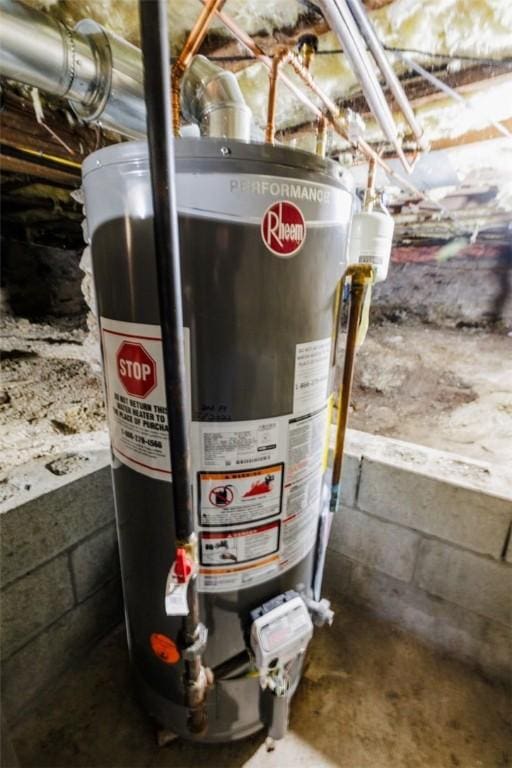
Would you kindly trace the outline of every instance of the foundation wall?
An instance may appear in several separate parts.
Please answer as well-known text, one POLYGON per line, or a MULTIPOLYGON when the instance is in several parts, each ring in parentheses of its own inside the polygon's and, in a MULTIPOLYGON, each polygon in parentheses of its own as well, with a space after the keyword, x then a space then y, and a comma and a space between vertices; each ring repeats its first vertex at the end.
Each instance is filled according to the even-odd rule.
POLYGON ((420 446, 352 431, 346 458, 343 505, 332 526, 325 578, 326 594, 362 603, 379 616, 397 623, 436 648, 477 666, 488 676, 510 681, 512 676, 512 544, 510 540, 512 517, 512 479, 491 466, 420 446))
MULTIPOLYGON (((504 680, 511 674, 512 545, 509 538, 512 519, 512 485, 491 467, 431 449, 352 431, 349 437, 343 480, 342 508, 334 520, 325 575, 326 595, 362 603, 380 616, 397 623, 435 647, 480 667, 485 673, 504 680)), ((1 544, 2 671, 5 712, 12 723, 46 685, 53 681, 123 618, 108 450, 59 457, 50 463, 34 462, 12 471, 0 486, 4 499, 0 504, 1 544)))
POLYGON ((11 722, 47 684, 59 677, 63 670, 86 653, 88 649, 122 619, 122 603, 108 450, 57 458, 48 464, 34 462, 12 471, 0 486, 4 499, 0 505, 2 697, 6 715, 11 722))

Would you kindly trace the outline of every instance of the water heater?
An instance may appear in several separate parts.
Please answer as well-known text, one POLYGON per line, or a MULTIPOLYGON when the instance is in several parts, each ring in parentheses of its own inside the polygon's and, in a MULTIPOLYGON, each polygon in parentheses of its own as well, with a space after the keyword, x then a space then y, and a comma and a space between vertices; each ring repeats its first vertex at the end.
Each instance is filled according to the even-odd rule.
POLYGON ((176 160, 189 427, 192 450, 191 471, 199 564, 198 583, 201 617, 209 632, 204 659, 216 678, 207 696, 208 729, 193 737, 188 729, 182 682, 185 662, 180 653, 181 610, 179 593, 169 593, 168 580, 176 549, 159 308, 153 249, 153 216, 147 145, 142 142, 122 143, 96 152, 86 160, 83 171, 88 229, 91 244, 105 379, 105 392, 112 449, 113 477, 129 649, 140 697, 160 726, 182 736, 211 742, 227 741, 249 735, 276 719, 276 702, 290 699, 300 677, 305 648, 313 632, 310 611, 322 490, 327 460, 335 290, 345 267, 346 242, 353 194, 339 165, 306 153, 281 147, 211 139, 177 139, 176 160), (286 670, 285 680, 275 672, 286 670))

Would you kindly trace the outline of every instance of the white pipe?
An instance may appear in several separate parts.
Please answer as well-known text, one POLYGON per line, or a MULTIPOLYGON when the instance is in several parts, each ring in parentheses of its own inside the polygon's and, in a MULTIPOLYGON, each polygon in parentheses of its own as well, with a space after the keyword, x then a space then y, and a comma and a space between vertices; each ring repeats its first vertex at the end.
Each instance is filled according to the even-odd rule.
POLYGON ((346 0, 317 0, 328 23, 339 39, 349 63, 360 81, 365 97, 385 136, 393 145, 399 156, 403 155, 398 139, 396 126, 393 117, 375 73, 370 59, 366 51, 364 42, 348 6, 346 0))
MULTIPOLYGON (((434 75, 425 69, 409 56, 399 52, 398 55, 405 61, 408 66, 414 70, 421 76, 435 87, 466 108, 481 115, 480 109, 479 111, 459 93, 434 75)), ((508 138, 512 138, 512 134, 502 123, 492 120, 488 120, 487 123, 495 128, 504 136, 508 138)))
POLYGON ((184 75, 181 88, 182 100, 182 108, 185 118, 191 119, 199 125, 201 134, 211 137, 236 139, 248 142, 250 138, 252 113, 245 101, 235 75, 231 72, 224 70, 203 56, 195 55, 184 75))
POLYGON ((416 139, 420 142, 420 146, 425 146, 422 141, 423 131, 416 120, 413 110, 399 80, 389 62, 380 41, 366 12, 359 0, 347 0, 348 5, 361 33, 365 40, 371 53, 383 75, 399 107, 410 127, 416 139))

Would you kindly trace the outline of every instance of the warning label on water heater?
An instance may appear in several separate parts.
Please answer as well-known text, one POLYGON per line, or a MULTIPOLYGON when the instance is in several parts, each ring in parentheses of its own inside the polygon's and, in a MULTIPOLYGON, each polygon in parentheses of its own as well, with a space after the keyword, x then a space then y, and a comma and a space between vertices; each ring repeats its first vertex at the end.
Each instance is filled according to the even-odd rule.
POLYGON ((237 525, 262 520, 280 515, 283 487, 284 463, 246 471, 230 472, 198 472, 199 523, 205 527, 237 525))
MULTIPOLYGON (((267 557, 277 552, 279 548, 279 541, 280 523, 276 521, 258 526, 235 531, 206 532, 202 534, 200 541, 200 559, 201 565, 228 565, 248 563, 252 561, 267 557)), ((221 569, 208 572, 211 574, 220 575, 230 574, 231 569, 221 569)))
MULTIPOLYGON (((118 460, 140 473, 151 477, 170 481, 171 477, 166 400, 165 396, 163 360, 160 327, 156 325, 132 323, 111 320, 104 317, 100 318, 106 387, 107 413, 110 429, 112 449, 118 460)), ((185 355, 188 359, 188 339, 185 333, 185 355)))

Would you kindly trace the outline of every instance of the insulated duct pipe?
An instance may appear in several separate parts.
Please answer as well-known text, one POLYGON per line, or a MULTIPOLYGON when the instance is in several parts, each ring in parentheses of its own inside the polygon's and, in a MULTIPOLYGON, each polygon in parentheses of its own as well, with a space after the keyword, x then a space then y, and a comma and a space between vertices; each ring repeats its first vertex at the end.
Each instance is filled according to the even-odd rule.
POLYGON ((354 72, 358 78, 367 101, 385 136, 393 145, 399 157, 403 159, 403 152, 398 141, 397 130, 391 112, 373 68, 371 60, 367 54, 364 42, 346 0, 319 0, 318 4, 332 31, 336 34, 342 45, 346 56, 354 72))
POLYGON ((212 63, 205 56, 195 55, 186 71, 181 84, 181 106, 185 118, 192 120, 198 124, 202 135, 220 138, 233 138, 243 141, 250 141, 251 111, 246 104, 236 77, 232 72, 227 71, 212 63))
POLYGON ((74 112, 86 122, 98 122, 103 126, 131 137, 143 137, 146 131, 146 119, 143 95, 141 54, 139 49, 108 31, 95 22, 87 19, 80 21, 72 31, 59 21, 42 12, 14 0, 0 0, 0 75, 67 99, 74 112))
POLYGON ((370 51, 385 79, 402 113, 410 127, 416 139, 422 148, 426 148, 426 142, 422 140, 423 132, 416 120, 414 113, 400 82, 389 62, 384 50, 366 11, 359 0, 346 0, 352 14, 361 33, 367 44, 370 51))

